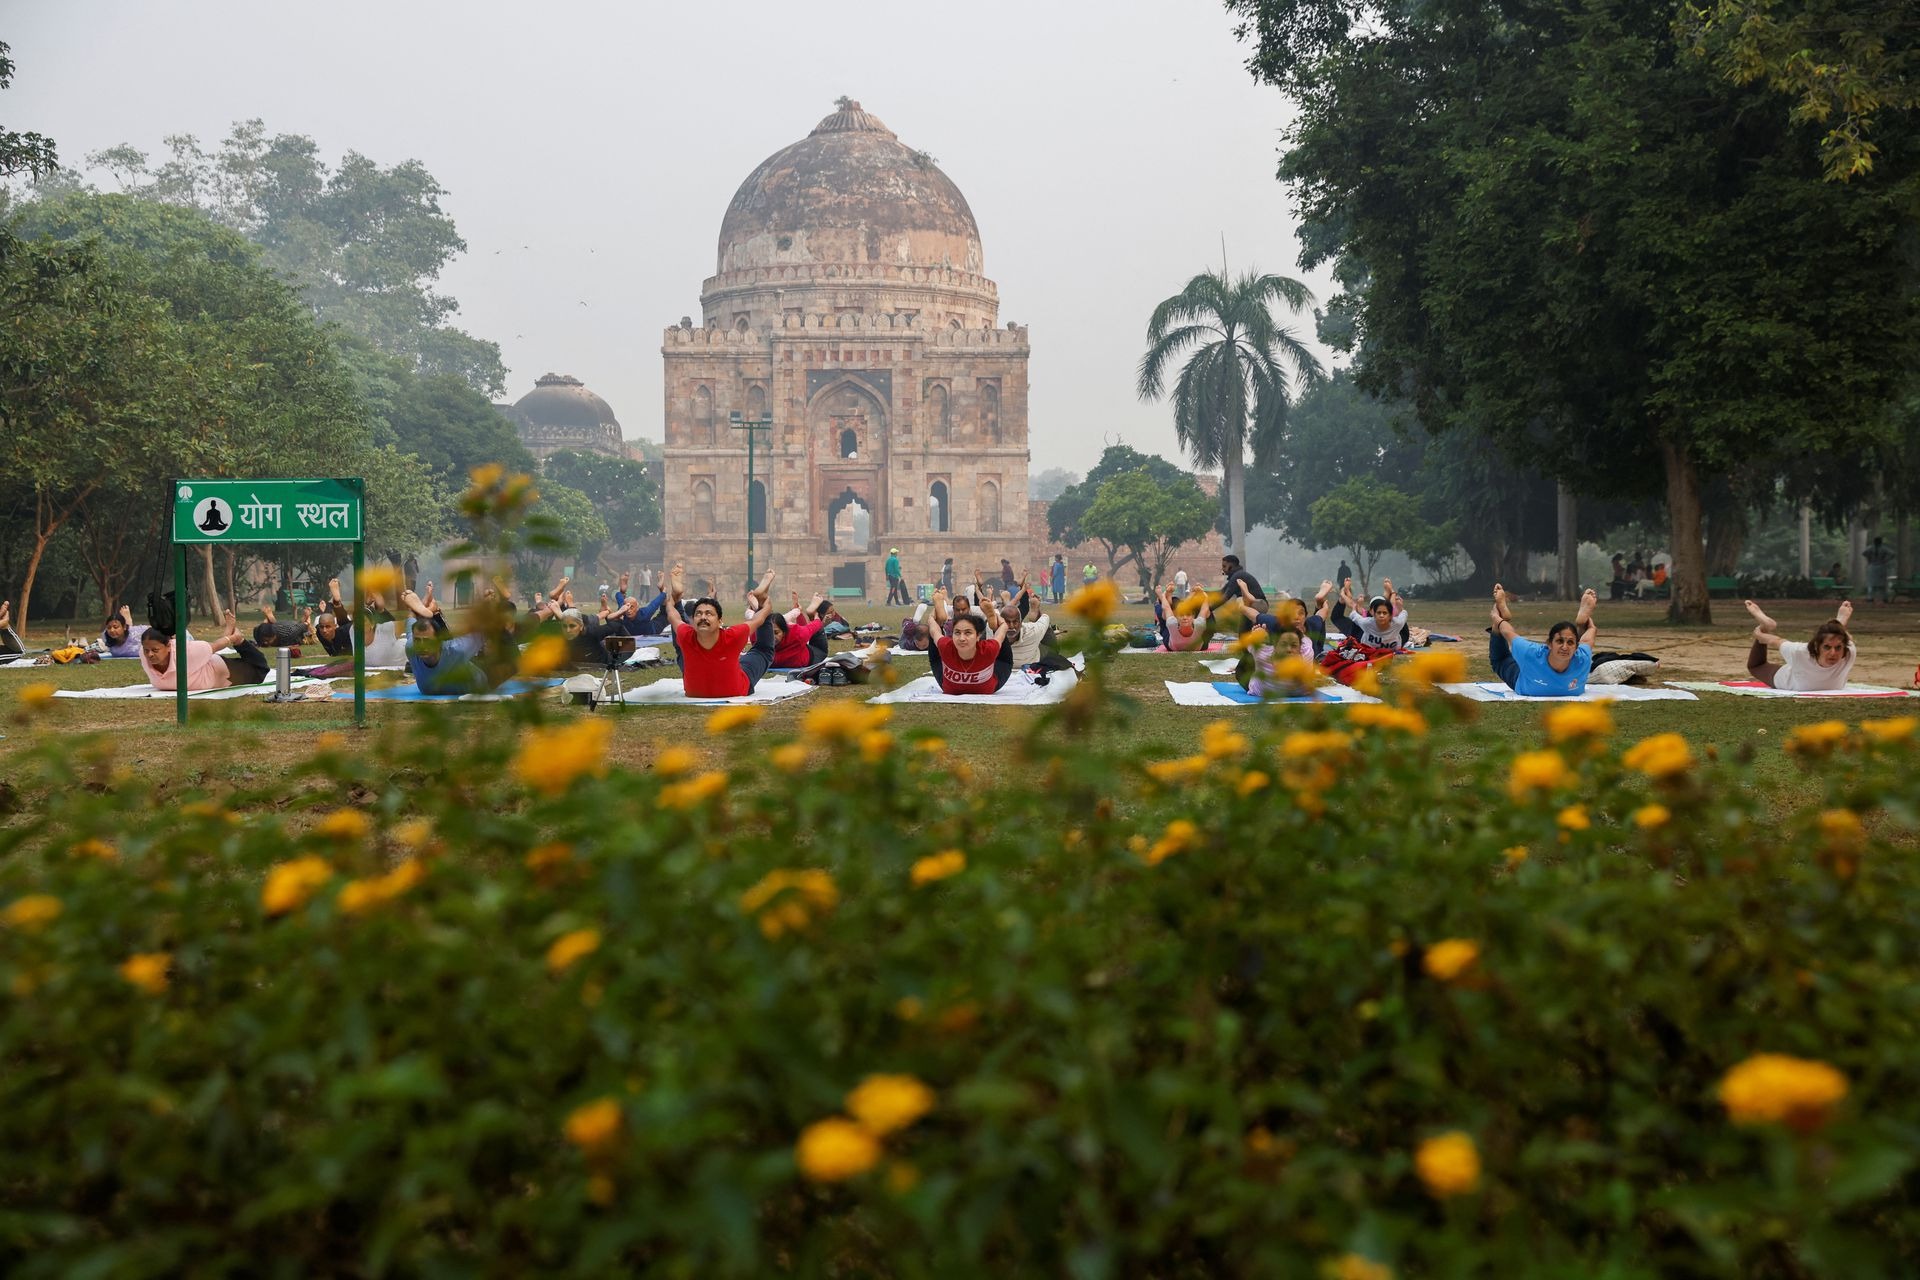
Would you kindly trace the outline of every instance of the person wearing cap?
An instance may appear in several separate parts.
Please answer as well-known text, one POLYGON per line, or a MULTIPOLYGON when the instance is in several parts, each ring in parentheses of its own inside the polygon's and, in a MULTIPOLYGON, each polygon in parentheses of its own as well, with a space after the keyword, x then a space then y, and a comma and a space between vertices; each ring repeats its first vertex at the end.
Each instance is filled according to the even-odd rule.
POLYGON ((888 581, 888 593, 885 603, 890 606, 897 603, 904 605, 911 603, 905 587, 902 567, 897 546, 889 549, 889 554, 884 565, 884 571, 888 581))

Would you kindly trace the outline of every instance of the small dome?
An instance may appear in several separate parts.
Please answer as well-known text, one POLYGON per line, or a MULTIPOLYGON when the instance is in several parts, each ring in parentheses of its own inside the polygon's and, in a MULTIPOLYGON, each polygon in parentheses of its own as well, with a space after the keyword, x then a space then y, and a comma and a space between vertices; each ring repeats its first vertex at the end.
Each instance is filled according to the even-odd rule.
POLYGON ((543 427, 598 428, 609 425, 618 429, 617 419, 609 405, 572 376, 548 373, 537 380, 535 389, 518 400, 513 407, 516 415, 529 426, 543 427))
POLYGON ((821 121, 807 137, 773 154, 752 172, 734 195, 723 220, 718 251, 718 273, 787 264, 867 264, 943 268, 979 274, 984 270, 979 230, 964 196, 927 153, 906 147, 878 118, 864 111, 858 102, 842 99, 837 110, 821 121))

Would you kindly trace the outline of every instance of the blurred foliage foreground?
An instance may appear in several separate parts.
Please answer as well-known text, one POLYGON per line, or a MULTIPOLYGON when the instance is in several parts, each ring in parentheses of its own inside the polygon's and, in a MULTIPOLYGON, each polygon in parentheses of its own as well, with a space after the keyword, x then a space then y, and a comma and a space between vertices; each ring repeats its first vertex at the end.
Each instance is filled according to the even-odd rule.
POLYGON ((1086 746, 1088 725, 1121 713, 1097 651, 1078 695, 1006 740, 1027 780, 983 796, 933 730, 903 730, 883 708, 823 699, 792 741, 771 737, 754 708, 723 708, 707 722, 726 769, 674 745, 645 774, 606 770, 607 719, 511 703, 478 735, 429 717, 378 740, 321 734, 310 762, 258 793, 161 801, 116 770, 109 740, 22 747, 48 799, 0 832, 0 1265, 10 1277, 194 1275, 816 1275, 1846 1277, 1913 1275, 1920 1264, 1920 975, 1912 829, 1920 796, 1913 718, 1805 726, 1785 745, 1805 771, 1805 805, 1782 821, 1762 808, 1738 761, 1700 759, 1677 734, 1621 743, 1604 707, 1575 703, 1547 714, 1536 747, 1443 767, 1429 752, 1428 724, 1472 709, 1425 693, 1446 662, 1388 673, 1386 705, 1262 712, 1205 726, 1185 759, 1149 761, 1086 746))

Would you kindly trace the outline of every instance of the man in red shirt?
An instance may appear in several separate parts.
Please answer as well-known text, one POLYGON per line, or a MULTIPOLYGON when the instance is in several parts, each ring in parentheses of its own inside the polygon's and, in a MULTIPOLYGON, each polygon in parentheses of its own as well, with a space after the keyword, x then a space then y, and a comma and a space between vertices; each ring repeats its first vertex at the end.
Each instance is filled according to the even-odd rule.
POLYGON ((666 610, 687 696, 702 698, 748 697, 774 661, 775 641, 768 591, 775 575, 770 570, 758 587, 748 593, 744 623, 722 627, 722 607, 717 599, 705 596, 693 602, 690 624, 683 619, 679 606, 684 593, 683 574, 677 565, 671 574, 666 610))
MULTIPOLYGON (((1004 643, 1007 627, 1004 620, 988 637, 986 619, 976 614, 964 611, 954 614, 949 634, 936 637, 928 651, 931 669, 943 692, 952 695, 990 695, 1000 690, 1012 673, 1012 649, 1004 643)), ((946 621, 946 592, 940 589, 934 593, 933 606, 936 624, 946 621)))

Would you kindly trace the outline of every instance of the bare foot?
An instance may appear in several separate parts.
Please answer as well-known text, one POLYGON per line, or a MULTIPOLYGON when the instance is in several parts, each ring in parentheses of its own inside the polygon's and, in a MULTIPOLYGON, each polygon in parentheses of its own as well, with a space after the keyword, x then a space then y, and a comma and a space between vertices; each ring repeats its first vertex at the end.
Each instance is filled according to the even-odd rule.
POLYGON ((1315 602, 1316 606, 1324 602, 1327 597, 1334 590, 1334 583, 1329 579, 1323 579, 1315 595, 1315 602))
POLYGON ((758 607, 764 608, 768 602, 770 588, 776 576, 775 571, 769 570, 764 576, 759 586, 749 591, 749 598, 755 601, 758 607))
POLYGON ((1850 600, 1844 600, 1836 611, 1836 620, 1844 626, 1848 623, 1854 611, 1854 606, 1850 600))
POLYGON ((270 625, 276 623, 274 608, 271 604, 263 604, 262 609, 263 619, 270 625))
POLYGON ((431 609, 418 594, 409 589, 403 591, 400 597, 401 604, 417 618, 424 620, 430 620, 433 615, 431 609))
POLYGON ((1493 605, 1494 611, 1499 621, 1512 622, 1512 617, 1504 588, 1501 584, 1495 583, 1493 590, 1493 605))
POLYGON ((685 579, 684 566, 676 562, 668 573, 668 588, 670 597, 676 602, 685 596, 685 579))
POLYGON ((1754 600, 1749 599, 1742 602, 1747 611, 1753 618, 1760 629, 1776 633, 1778 625, 1772 618, 1768 616, 1754 600))

